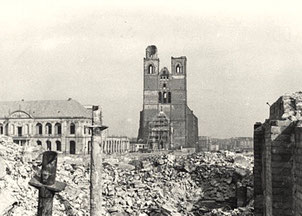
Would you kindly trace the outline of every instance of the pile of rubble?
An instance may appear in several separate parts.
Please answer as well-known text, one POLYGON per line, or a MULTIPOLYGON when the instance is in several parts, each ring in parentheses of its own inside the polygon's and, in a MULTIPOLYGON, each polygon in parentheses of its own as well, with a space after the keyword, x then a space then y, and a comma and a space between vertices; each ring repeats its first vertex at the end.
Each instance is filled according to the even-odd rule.
POLYGON ((292 120, 290 121, 302 120, 302 92, 297 92, 290 94, 286 94, 283 96, 282 97, 282 101, 281 105, 283 109, 282 119, 285 120, 292 120))
MULTIPOLYGON (((106 159, 103 163, 104 170, 102 174, 103 184, 103 199, 104 211, 102 215, 126 215, 151 216, 180 215, 252 215, 251 200, 252 183, 251 162, 249 158, 231 153, 202 153, 176 157, 172 154, 153 156, 142 159, 106 159), (240 208, 236 208, 238 202, 235 189, 239 187, 247 188, 246 201, 240 208)), ((0 215, 35 215, 37 207, 38 190, 28 185, 28 182, 35 173, 39 171, 39 164, 42 158, 34 159, 25 159, 22 147, 14 144, 9 140, 1 140, 0 147, 0 215), (5 197, 5 201, 1 202, 2 197, 5 197)), ((80 216, 89 215, 89 165, 86 160, 82 158, 75 160, 64 157, 59 157, 58 161, 57 180, 68 183, 66 189, 55 196, 53 208, 53 215, 61 216, 66 215, 80 216)))

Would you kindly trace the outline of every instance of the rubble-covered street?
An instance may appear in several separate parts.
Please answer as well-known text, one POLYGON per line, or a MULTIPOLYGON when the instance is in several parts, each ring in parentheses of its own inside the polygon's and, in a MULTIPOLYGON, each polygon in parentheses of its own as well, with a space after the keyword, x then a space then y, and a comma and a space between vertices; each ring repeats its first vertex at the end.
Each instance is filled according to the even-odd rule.
MULTIPOLYGON (((186 155, 175 155, 171 153, 154 155, 149 155, 142 157, 130 154, 117 157, 112 156, 105 158, 103 163, 104 171, 102 175, 103 179, 103 195, 104 215, 138 215, 142 216, 169 215, 177 216, 186 215, 252 215, 252 157, 247 157, 242 154, 228 152, 206 153, 186 155), (236 208, 238 201, 236 197, 236 188, 246 188, 246 202, 242 207, 236 208)), ((30 186, 28 182, 35 173, 39 173, 41 157, 37 157, 41 151, 33 154, 24 153, 21 147, 12 143, 9 138, 3 137, 0 144, 0 215, 16 215, 31 216, 36 214, 37 206, 38 190, 30 186)), ((73 158, 60 156, 58 160, 57 180, 67 182, 67 187, 63 192, 56 194, 54 201, 53 214, 57 216, 66 215, 89 215, 89 154, 81 158, 73 158)))

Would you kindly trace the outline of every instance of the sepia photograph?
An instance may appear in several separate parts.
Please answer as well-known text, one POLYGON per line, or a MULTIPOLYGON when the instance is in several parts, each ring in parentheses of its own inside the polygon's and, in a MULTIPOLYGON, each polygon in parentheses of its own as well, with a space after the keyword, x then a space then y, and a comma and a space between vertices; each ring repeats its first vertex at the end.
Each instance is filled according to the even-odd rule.
POLYGON ((279 0, 186 0, 85 0, 0 0, 0 216, 302 216, 302 2, 279 0))

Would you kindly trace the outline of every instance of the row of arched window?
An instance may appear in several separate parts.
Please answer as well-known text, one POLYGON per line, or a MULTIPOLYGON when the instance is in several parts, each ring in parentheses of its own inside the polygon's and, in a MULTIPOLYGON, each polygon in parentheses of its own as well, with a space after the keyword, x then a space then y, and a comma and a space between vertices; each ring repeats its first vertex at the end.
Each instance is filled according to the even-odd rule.
POLYGON ((158 102, 161 103, 171 103, 171 92, 158 92, 158 102))
MULTIPOLYGON (((52 124, 48 123, 46 123, 45 128, 45 134, 49 135, 53 134, 58 135, 61 135, 62 133, 62 127, 60 123, 56 123, 54 126, 54 133, 53 133, 53 129, 52 124)), ((37 123, 36 126, 36 134, 39 135, 43 135, 43 125, 41 123, 37 123)), ((69 128, 69 133, 71 134, 75 134, 75 125, 74 123, 70 123, 69 128)))
MULTIPOLYGON (((183 69, 181 65, 179 64, 177 64, 175 68, 175 72, 178 74, 182 74, 183 73, 183 69)), ((151 64, 150 64, 147 69, 147 73, 150 74, 154 74, 155 72, 155 67, 151 64)))
MULTIPOLYGON (((48 151, 56 150, 57 151, 62 151, 62 146, 61 141, 57 140, 56 142, 55 140, 55 145, 56 149, 52 149, 52 144, 50 140, 47 140, 46 143, 46 147, 48 151)), ((75 154, 76 152, 76 142, 72 140, 72 141, 69 142, 69 153, 71 154, 75 154)), ((39 140, 37 140, 37 145, 40 146, 42 145, 42 142, 39 140)))
MULTIPOLYGON (((29 125, 27 124, 20 126, 12 124, 7 124, 4 128, 4 124, 0 124, 0 135, 7 134, 22 136, 25 135, 29 135, 30 133, 29 129, 29 125)), ((60 123, 56 123, 53 128, 52 123, 46 123, 44 130, 46 131, 43 131, 43 126, 41 123, 37 123, 35 127, 35 134, 38 135, 44 135, 42 134, 51 135, 61 135, 62 133, 62 126, 60 123)), ((69 128, 69 134, 73 135, 74 134, 76 133, 76 127, 74 123, 70 123, 69 128)), ((89 128, 84 128, 84 134, 91 134, 89 128)))

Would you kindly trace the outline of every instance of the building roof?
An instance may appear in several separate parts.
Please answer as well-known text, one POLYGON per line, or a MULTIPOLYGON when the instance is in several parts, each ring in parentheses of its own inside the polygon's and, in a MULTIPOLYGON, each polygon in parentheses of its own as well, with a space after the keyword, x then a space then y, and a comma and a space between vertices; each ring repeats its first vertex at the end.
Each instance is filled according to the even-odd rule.
POLYGON ((0 118, 24 118, 28 117, 35 118, 91 118, 91 114, 85 107, 75 100, 69 99, 67 100, 47 100, 27 101, 21 100, 23 101, 12 101, 0 102, 0 118))

